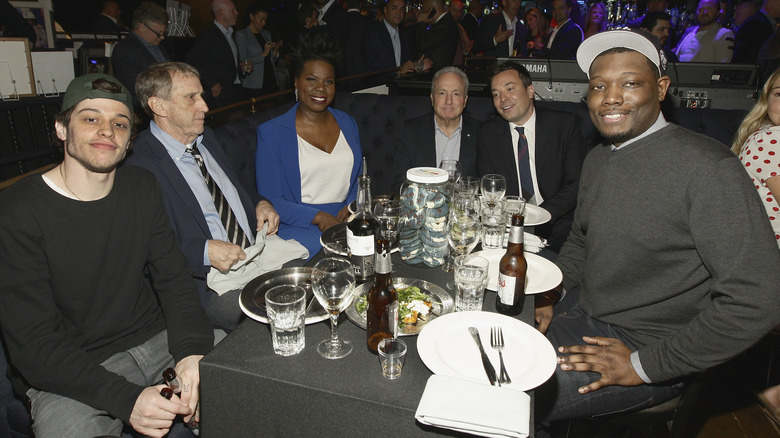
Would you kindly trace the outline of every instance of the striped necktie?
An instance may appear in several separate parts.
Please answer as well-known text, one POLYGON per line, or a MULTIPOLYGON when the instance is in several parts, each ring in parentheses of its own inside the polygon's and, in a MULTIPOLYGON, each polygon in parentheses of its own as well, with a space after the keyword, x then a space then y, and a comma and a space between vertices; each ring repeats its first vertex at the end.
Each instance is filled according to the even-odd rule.
POLYGON ((518 161, 520 181, 522 192, 522 196, 528 201, 534 196, 534 189, 530 165, 528 143, 524 131, 524 127, 515 127, 519 134, 518 147, 518 161))
POLYGON ((227 233, 229 241, 243 248, 250 246, 247 238, 243 230, 237 221, 236 217, 222 191, 208 172, 203 159, 203 158, 194 142, 192 146, 187 148, 186 152, 191 154, 199 167, 210 192, 214 204, 227 233))

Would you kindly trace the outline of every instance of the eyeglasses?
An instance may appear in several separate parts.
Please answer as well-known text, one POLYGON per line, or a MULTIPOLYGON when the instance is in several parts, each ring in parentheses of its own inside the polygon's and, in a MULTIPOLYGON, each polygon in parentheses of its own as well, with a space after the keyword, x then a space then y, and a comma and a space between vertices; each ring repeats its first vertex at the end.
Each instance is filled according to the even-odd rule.
POLYGON ((147 29, 153 33, 159 38, 164 38, 165 36, 165 31, 161 32, 158 32, 153 29, 148 25, 146 23, 142 22, 142 23, 147 29))

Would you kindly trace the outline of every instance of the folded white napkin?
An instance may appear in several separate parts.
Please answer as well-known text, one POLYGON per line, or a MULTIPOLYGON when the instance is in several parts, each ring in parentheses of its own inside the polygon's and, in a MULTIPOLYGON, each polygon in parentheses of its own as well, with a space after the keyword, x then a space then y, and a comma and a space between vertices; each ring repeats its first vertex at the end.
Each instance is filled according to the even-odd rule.
MULTIPOLYGON (((546 239, 537 236, 528 232, 524 232, 524 245, 523 247, 525 252, 536 253, 540 252, 542 248, 548 246, 546 239)), ((509 230, 505 234, 503 246, 506 247, 508 243, 509 239, 509 230)))
POLYGON ((301 244, 293 239, 285 240, 276 235, 266 235, 268 223, 257 233, 255 244, 245 249, 246 259, 239 261, 226 272, 222 272, 216 269, 210 269, 207 278, 207 283, 210 289, 221 295, 235 289, 242 289, 253 279, 264 273, 281 268, 283 264, 296 258, 305 259, 309 256, 308 250, 301 244))
POLYGON ((480 383, 442 375, 432 375, 428 380, 424 392, 417 409, 415 416, 421 423, 485 437, 525 437, 529 436, 530 418, 530 397, 524 392, 510 389, 491 386, 480 383))

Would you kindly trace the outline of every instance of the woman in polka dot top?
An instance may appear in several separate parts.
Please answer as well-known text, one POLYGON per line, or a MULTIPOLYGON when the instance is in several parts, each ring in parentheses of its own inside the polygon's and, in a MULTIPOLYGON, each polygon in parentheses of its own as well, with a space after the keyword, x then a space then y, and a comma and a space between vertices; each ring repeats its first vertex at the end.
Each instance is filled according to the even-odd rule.
POLYGON ((761 97, 742 122, 735 138, 732 148, 749 174, 762 200, 774 231, 776 239, 780 247, 780 202, 774 194, 780 195, 780 69, 773 73, 764 85, 761 97))

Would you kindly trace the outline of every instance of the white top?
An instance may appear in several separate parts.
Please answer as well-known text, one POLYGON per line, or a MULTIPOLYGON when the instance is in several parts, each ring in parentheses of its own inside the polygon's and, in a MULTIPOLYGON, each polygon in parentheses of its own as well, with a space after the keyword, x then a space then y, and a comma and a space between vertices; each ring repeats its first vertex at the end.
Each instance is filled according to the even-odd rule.
POLYGON ((354 161, 354 157, 351 149, 341 130, 338 140, 331 153, 327 153, 307 142, 297 135, 298 143, 299 166, 301 177, 301 199, 303 203, 312 204, 326 204, 346 201, 349 190, 351 173, 354 161))

